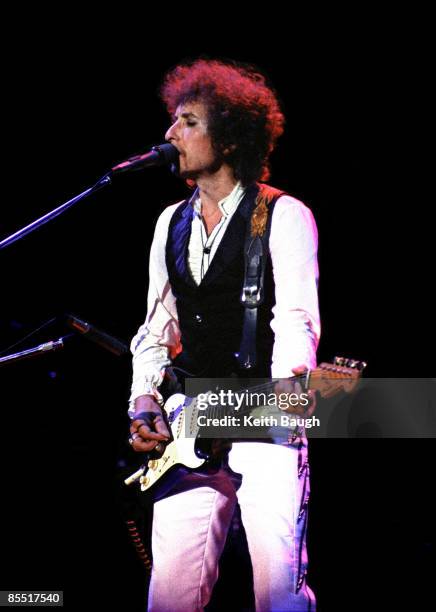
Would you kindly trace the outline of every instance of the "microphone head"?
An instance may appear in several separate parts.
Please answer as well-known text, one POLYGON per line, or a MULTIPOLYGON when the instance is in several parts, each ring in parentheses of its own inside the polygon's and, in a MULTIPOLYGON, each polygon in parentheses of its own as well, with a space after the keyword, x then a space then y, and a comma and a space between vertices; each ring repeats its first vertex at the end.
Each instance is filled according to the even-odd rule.
POLYGON ((178 167, 179 152, 176 147, 169 143, 154 146, 149 152, 131 157, 115 166, 111 169, 112 173, 115 173, 140 170, 150 166, 156 166, 171 165, 172 167, 178 167))
POLYGON ((170 165, 170 171, 178 177, 179 171, 179 152, 176 147, 169 143, 164 144, 155 146, 151 149, 160 153, 161 160, 160 165, 170 165))
POLYGON ((160 154, 161 164, 164 165, 171 164, 177 161, 179 157, 179 152, 175 146, 169 143, 158 145, 152 147, 152 151, 156 151, 160 154))

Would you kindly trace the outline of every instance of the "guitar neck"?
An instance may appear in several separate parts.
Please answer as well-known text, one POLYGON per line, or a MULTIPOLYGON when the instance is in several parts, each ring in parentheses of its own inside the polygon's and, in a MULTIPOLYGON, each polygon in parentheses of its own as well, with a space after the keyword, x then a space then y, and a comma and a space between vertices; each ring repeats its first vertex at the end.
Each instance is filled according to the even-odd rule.
MULTIPOLYGON (((296 402, 290 406, 298 404, 297 392, 293 390, 294 383, 299 383, 304 393, 311 391, 319 392, 321 397, 328 398, 342 391, 351 392, 357 384, 363 370, 366 366, 366 362, 336 357, 333 363, 321 363, 316 369, 308 370, 302 374, 283 379, 275 379, 249 388, 221 392, 228 400, 230 392, 237 401, 237 412, 242 415, 250 412, 255 408, 262 406, 272 408, 277 407, 277 395, 286 394, 296 402), (254 407, 252 401, 255 397, 258 401, 254 407)), ((224 415, 226 410, 236 411, 234 403, 222 401, 207 407, 207 416, 213 418, 224 415)))

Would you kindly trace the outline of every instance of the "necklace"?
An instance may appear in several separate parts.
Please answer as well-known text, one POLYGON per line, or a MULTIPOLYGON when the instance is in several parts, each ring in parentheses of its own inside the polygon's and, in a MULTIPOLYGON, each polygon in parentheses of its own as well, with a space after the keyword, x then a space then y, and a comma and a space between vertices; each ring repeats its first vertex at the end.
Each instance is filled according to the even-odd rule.
POLYGON ((201 232, 201 237, 203 252, 202 250, 202 255, 200 277, 202 281, 205 274, 205 256, 208 256, 208 264, 209 262, 209 258, 213 245, 222 228, 224 225, 223 221, 220 226, 217 230, 215 234, 210 242, 209 241, 212 235, 206 237, 206 241, 204 241, 204 228, 202 223, 201 232), (210 243, 207 245, 208 241, 210 243))

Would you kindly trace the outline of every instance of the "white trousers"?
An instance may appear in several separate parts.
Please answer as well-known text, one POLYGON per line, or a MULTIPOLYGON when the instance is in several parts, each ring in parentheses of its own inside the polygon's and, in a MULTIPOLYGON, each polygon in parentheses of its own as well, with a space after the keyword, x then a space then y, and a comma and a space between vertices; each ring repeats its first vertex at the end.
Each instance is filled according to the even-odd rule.
POLYGON ((171 495, 155 503, 152 536, 153 566, 149 593, 148 612, 200 612, 209 601, 218 575, 218 564, 237 501, 239 503, 253 570, 254 592, 257 612, 313 612, 315 608, 315 596, 306 583, 307 558, 306 545, 307 506, 309 495, 309 467, 307 461, 307 439, 300 439, 288 446, 256 442, 234 442, 229 455, 229 469, 224 467, 214 473, 193 473, 183 478, 171 495))

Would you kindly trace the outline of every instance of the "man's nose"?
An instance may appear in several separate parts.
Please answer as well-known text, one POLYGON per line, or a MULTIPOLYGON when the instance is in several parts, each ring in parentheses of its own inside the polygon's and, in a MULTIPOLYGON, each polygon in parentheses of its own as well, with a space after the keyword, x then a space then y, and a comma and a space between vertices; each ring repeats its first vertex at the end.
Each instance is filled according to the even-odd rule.
POLYGON ((165 140, 169 142, 173 139, 176 140, 177 138, 177 122, 174 122, 167 131, 165 135, 165 140))

